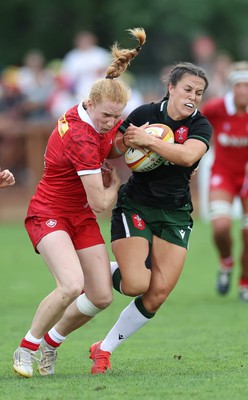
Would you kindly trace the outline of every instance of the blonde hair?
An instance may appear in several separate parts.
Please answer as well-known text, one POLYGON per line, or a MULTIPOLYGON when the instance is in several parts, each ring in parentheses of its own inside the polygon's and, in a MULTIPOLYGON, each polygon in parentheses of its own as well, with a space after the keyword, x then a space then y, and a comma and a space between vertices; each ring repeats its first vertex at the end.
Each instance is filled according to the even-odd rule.
POLYGON ((90 92, 89 98, 94 106, 102 103, 105 99, 118 103, 123 103, 125 106, 129 98, 129 87, 125 84, 123 80, 114 78, 119 78, 122 73, 127 69, 130 64, 131 60, 136 57, 144 44, 146 40, 146 34, 143 28, 136 28, 132 29, 127 30, 131 35, 137 39, 139 43, 137 47, 132 49, 123 49, 119 48, 117 43, 114 44, 111 49, 113 58, 113 61, 106 71, 106 78, 96 81, 93 85, 90 92))

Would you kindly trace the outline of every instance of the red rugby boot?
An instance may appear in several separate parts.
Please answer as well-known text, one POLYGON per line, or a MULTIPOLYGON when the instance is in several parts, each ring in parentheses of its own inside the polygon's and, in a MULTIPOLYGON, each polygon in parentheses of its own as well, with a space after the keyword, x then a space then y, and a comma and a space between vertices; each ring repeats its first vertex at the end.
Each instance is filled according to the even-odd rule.
POLYGON ((93 360, 93 365, 91 369, 91 374, 95 374, 106 373, 108 368, 112 369, 110 362, 110 358, 111 354, 110 352, 101 350, 100 347, 102 341, 101 341, 91 345, 90 350, 90 354, 89 358, 93 360))

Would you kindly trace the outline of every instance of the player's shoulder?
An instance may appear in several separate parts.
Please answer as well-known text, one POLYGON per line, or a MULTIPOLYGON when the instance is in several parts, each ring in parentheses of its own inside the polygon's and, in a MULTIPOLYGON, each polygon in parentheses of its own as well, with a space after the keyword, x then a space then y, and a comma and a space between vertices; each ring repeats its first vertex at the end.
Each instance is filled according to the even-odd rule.
POLYGON ((135 122, 142 124, 149 121, 150 123, 154 123, 160 121, 160 114, 163 114, 162 102, 150 102, 152 103, 147 103, 142 105, 138 107, 132 112, 130 114, 127 119, 128 122, 131 122, 135 124, 135 122))
MULTIPOLYGON (((204 138, 203 142, 205 142, 206 138, 208 143, 212 135, 213 129, 211 124, 206 116, 202 115, 201 111, 197 111, 197 112, 192 119, 192 121, 190 129, 190 136, 193 137, 195 136, 199 138, 204 138)), ((206 142, 207 146, 209 145, 206 142)))
POLYGON ((142 113, 153 112, 155 110, 160 109, 161 103, 162 102, 157 103, 153 102, 149 103, 146 103, 137 107, 131 114, 134 113, 142 113))
POLYGON ((201 110, 197 110, 197 111, 193 117, 192 115, 192 119, 193 123, 202 124, 202 123, 204 124, 211 125, 207 117, 206 117, 201 110))
POLYGON ((76 105, 69 109, 68 109, 58 121, 58 129, 60 133, 62 126, 63 130, 63 137, 65 133, 67 133, 66 138, 63 138, 67 140, 67 141, 72 140, 75 142, 81 142, 79 143, 88 142, 100 142, 99 136, 100 136, 93 126, 80 117, 78 109, 78 105, 76 105))
POLYGON ((64 115, 65 115, 67 119, 78 119, 79 117, 78 108, 78 104, 77 104, 73 106, 66 111, 64 115))

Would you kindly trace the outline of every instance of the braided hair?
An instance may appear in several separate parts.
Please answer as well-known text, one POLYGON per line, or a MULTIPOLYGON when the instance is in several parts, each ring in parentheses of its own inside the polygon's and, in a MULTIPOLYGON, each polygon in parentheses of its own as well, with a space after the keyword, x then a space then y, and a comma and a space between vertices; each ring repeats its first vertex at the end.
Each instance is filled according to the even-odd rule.
POLYGON ((139 45, 135 48, 131 50, 127 49, 122 49, 118 48, 118 44, 116 42, 112 48, 112 55, 114 56, 114 60, 112 64, 108 67, 107 72, 106 78, 111 78, 111 79, 119 77, 127 68, 134 57, 136 57, 146 40, 146 35, 144 29, 140 28, 136 28, 134 29, 130 29, 128 30, 130 34, 138 39, 139 45))
POLYGON ((94 106, 101 103, 105 100, 113 101, 119 103, 126 105, 129 98, 129 89, 123 81, 119 79, 114 79, 120 77, 123 72, 127 69, 130 64, 131 60, 135 58, 140 51, 146 40, 146 34, 143 28, 135 28, 133 29, 129 29, 128 31, 131 35, 137 39, 139 43, 136 48, 130 49, 125 49, 119 48, 118 44, 116 43, 112 46, 111 51, 112 51, 113 61, 106 71, 106 78, 98 80, 94 83, 90 92, 89 98, 94 106))

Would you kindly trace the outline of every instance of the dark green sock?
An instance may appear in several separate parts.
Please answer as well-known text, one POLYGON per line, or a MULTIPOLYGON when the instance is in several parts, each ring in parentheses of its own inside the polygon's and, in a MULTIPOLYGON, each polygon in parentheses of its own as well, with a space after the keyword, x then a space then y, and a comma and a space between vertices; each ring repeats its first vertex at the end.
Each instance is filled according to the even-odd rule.
POLYGON ((137 308, 143 316, 149 319, 155 316, 156 313, 152 313, 148 312, 144 306, 142 299, 142 296, 138 296, 135 300, 135 304, 137 308))
POLYGON ((121 273, 119 268, 117 268, 113 274, 112 277, 113 285, 114 289, 118 291, 120 293, 122 293, 120 288, 120 284, 122 279, 121 273))

